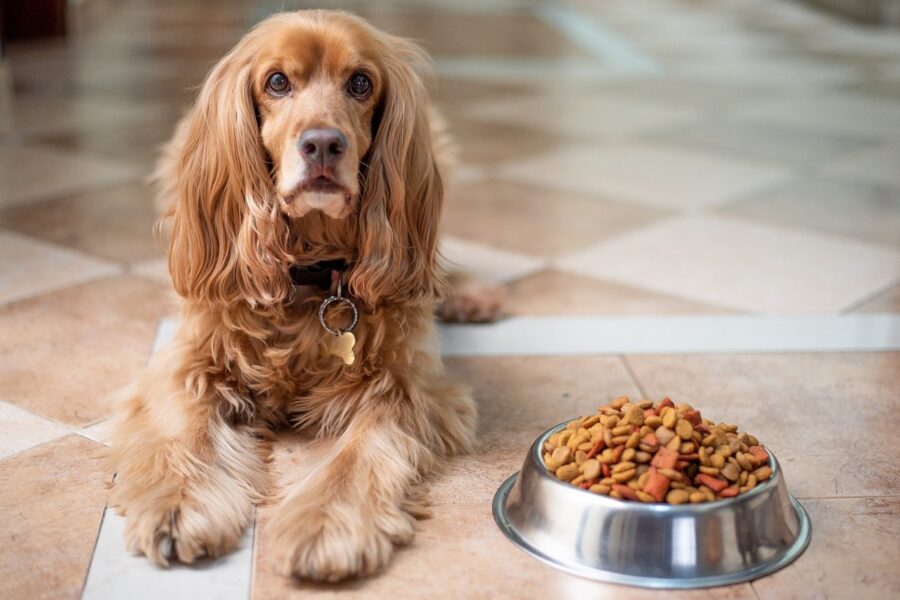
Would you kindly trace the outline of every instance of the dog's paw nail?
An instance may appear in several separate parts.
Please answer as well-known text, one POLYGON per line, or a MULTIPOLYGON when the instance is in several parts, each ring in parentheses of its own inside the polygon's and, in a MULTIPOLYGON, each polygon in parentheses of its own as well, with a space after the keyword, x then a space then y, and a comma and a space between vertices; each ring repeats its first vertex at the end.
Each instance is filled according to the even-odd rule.
POLYGON ((171 560, 176 558, 175 551, 175 544, 173 538, 168 535, 162 536, 157 545, 160 556, 167 560, 171 560))

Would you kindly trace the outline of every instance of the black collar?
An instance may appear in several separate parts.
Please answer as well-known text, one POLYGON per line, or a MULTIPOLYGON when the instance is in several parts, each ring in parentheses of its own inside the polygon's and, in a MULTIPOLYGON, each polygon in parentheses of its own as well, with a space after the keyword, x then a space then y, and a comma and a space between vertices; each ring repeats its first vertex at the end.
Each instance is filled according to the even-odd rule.
POLYGON ((325 290, 330 290, 332 286, 332 271, 344 272, 347 268, 347 262, 343 259, 331 259, 307 265, 301 265, 295 264, 290 267, 290 276, 293 284, 297 286, 316 286, 325 290))

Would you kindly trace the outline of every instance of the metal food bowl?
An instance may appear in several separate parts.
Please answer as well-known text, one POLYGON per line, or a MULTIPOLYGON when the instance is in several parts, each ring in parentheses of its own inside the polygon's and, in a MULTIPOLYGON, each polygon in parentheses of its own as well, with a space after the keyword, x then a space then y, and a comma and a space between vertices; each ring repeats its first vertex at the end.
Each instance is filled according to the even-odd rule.
POLYGON ((653 588, 695 588, 728 585, 755 579, 780 569, 792 562, 804 551, 810 540, 811 531, 809 517, 798 501, 789 495, 777 459, 769 452, 772 477, 751 490, 734 498, 699 504, 668 505, 625 501, 593 493, 557 479, 544 467, 541 451, 548 437, 566 426, 562 423, 542 434, 531 447, 520 473, 509 478, 501 485, 493 500, 493 515, 498 526, 515 545, 547 564, 573 574, 601 581, 653 588))

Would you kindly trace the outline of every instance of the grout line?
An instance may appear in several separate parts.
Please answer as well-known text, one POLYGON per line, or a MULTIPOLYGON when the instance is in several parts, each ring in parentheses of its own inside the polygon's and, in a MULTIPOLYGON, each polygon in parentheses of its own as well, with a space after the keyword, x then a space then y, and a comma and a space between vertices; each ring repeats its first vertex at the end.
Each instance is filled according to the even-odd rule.
POLYGON ((251 540, 250 572, 247 600, 252 600, 255 580, 256 576, 256 562, 258 558, 257 553, 257 540, 259 532, 258 523, 258 515, 259 509, 258 505, 254 507, 252 527, 253 527, 253 534, 251 540))
POLYGON ((637 378, 630 364, 627 359, 626 355, 620 354, 618 356, 630 378, 640 393, 642 398, 650 398, 637 378))
POLYGON ((100 536, 109 508, 105 503, 95 538, 88 566, 86 570, 85 574, 78 597, 80 598, 84 596, 85 591, 89 576, 94 563, 94 560, 100 536))
POLYGON ((838 314, 851 314, 855 310, 867 303, 878 298, 879 297, 888 292, 894 287, 900 284, 900 276, 887 284, 871 292, 840 310, 838 314))
POLYGON ((62 435, 51 439, 45 440, 28 448, 22 449, 9 455, 0 458, 0 461, 6 461, 17 457, 23 454, 40 448, 45 445, 59 441, 71 436, 77 436, 95 443, 101 444, 95 440, 82 436, 75 431, 70 431, 62 435))
POLYGON ((881 494, 879 495, 866 495, 844 496, 824 496, 802 497, 796 497, 797 500, 810 500, 814 501, 823 500, 863 500, 870 499, 893 498, 900 498, 900 494, 881 494))
POLYGON ((749 581, 749 586, 754 595, 754 597, 758 600, 762 600, 759 594, 754 585, 755 581, 749 581))

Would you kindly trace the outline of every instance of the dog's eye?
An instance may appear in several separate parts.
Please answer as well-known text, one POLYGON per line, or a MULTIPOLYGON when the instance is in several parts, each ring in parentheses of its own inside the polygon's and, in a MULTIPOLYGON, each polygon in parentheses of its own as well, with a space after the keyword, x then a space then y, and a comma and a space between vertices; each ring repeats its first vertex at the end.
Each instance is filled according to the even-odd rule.
POLYGON ((361 72, 354 72, 348 81, 347 86, 348 93, 355 98, 362 100, 368 98, 372 91, 372 81, 367 75, 361 72))
POLYGON ((266 82, 266 91, 275 96, 282 96, 286 94, 290 91, 290 83, 287 77, 283 73, 277 72, 269 76, 266 82))

